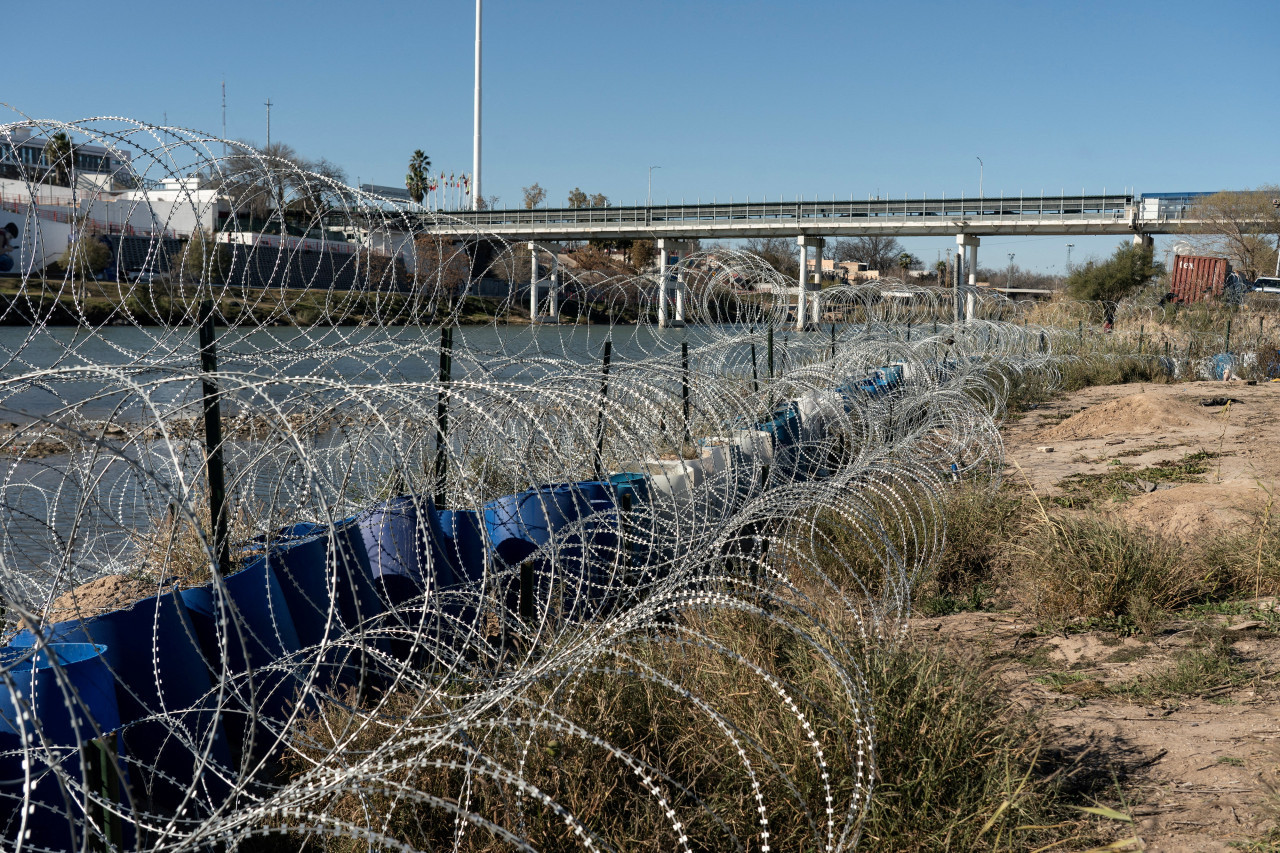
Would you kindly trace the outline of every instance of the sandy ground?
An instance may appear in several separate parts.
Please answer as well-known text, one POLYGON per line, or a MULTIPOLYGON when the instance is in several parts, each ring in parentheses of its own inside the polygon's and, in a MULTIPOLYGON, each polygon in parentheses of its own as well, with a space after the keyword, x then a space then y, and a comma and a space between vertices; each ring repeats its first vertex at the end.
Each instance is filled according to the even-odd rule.
MULTIPOLYGON (((914 631, 982 653, 1022 704, 1040 710, 1051 730, 1046 749, 1065 771, 1105 802, 1116 803, 1121 790, 1135 827, 1118 826, 1117 833, 1140 836, 1144 850, 1170 853, 1275 849, 1250 846, 1276 825, 1280 799, 1272 790, 1280 764, 1280 643, 1279 622, 1255 618, 1276 608, 1274 599, 1234 604, 1237 615, 1207 614, 1167 624, 1153 636, 1121 637, 1110 631, 1046 634, 1031 620, 1012 612, 981 612, 912 620, 914 631), (1175 699, 1153 700, 1115 696, 1108 689, 1169 668, 1186 645, 1203 640, 1206 631, 1216 632, 1254 676, 1245 685, 1225 685, 1175 699)), ((1141 468, 1203 450, 1217 454, 1199 483, 1167 484, 1098 507, 1175 539, 1189 541, 1249 522, 1265 509, 1280 480, 1280 383, 1199 382, 1174 385, 1133 385, 1090 388, 1046 404, 1006 424, 1007 476, 1027 481, 1043 500, 1063 492, 1060 482, 1071 474, 1105 472, 1115 459, 1141 468), (1214 398, 1233 399, 1228 407, 1214 398)))
POLYGON ((1113 459, 1141 467, 1179 459, 1198 450, 1222 455, 1212 460, 1204 485, 1156 492, 1135 501, 1125 508, 1134 521, 1151 512, 1168 512, 1167 508, 1203 503, 1229 514, 1261 505, 1280 477, 1280 383, 1197 382, 1168 385, 1142 384, 1094 387, 1051 401, 1007 424, 1003 430, 1008 463, 1007 476, 1026 479, 1039 495, 1059 494, 1058 483, 1071 474, 1104 472, 1113 459), (1228 405, 1202 403, 1232 400, 1228 405))

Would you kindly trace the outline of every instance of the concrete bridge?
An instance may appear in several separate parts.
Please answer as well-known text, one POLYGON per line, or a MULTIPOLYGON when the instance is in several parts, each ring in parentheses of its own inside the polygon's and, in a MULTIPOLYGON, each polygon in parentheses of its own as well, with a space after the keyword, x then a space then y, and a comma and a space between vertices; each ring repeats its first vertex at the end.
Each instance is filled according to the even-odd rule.
MULTIPOLYGON (((1203 231, 1207 224, 1190 217, 1195 199, 1207 193, 1060 195, 852 200, 741 201, 637 206, 490 210, 450 212, 448 224, 437 226, 454 232, 459 222, 485 233, 518 242, 584 240, 655 239, 659 249, 659 324, 683 325, 684 287, 666 271, 669 255, 684 256, 690 240, 777 237, 796 238, 799 245, 797 325, 817 324, 820 283, 806 274, 811 250, 820 271, 825 240, 830 237, 883 235, 906 237, 957 236, 957 268, 965 270, 968 287, 976 285, 977 253, 983 236, 1010 235, 1068 236, 1085 235, 1132 235, 1136 244, 1151 244, 1152 235, 1203 231)), ((540 296, 556 294, 559 272, 553 269, 550 278, 535 282, 531 290, 531 308, 536 321, 540 296)), ((423 228, 432 230, 431 220, 424 217, 423 228)))
POLYGON ((555 240, 693 238, 705 239, 808 235, 819 237, 878 235, 922 237, 963 233, 977 235, 1095 235, 1154 234, 1196 230, 1199 223, 1186 217, 1197 193, 1137 196, 1126 194, 1029 196, 851 200, 743 201, 635 206, 462 211, 447 214, 455 220, 509 240, 555 240))

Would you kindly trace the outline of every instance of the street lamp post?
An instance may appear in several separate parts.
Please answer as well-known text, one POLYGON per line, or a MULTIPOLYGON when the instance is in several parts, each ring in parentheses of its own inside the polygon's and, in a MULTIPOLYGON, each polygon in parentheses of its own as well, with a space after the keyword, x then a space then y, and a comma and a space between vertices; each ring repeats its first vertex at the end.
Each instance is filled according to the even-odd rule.
POLYGON ((652 175, 652 171, 662 167, 659 165, 652 165, 648 167, 648 190, 646 200, 646 207, 652 206, 651 205, 652 175))
POLYGON ((1006 292, 1008 292, 1011 286, 1011 278, 1015 253, 1008 253, 1009 265, 1006 278, 1006 292))
POLYGON ((981 157, 976 157, 980 165, 980 190, 979 195, 980 199, 983 198, 983 177, 984 165, 981 157))
POLYGON ((1069 274, 1071 271, 1071 251, 1074 245, 1074 244, 1069 243, 1065 245, 1067 250, 1066 263, 1066 269, 1069 274))

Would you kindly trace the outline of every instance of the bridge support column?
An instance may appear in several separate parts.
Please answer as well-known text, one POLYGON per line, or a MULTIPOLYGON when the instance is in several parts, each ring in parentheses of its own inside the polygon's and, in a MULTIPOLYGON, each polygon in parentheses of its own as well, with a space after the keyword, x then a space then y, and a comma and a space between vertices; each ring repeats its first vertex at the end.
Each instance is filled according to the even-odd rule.
POLYGON ((821 306, 820 293, 822 286, 822 273, 825 238, 813 238, 815 251, 815 274, 810 297, 810 321, 814 328, 818 327, 821 321, 821 306))
POLYGON ((557 323, 559 319, 559 296, 560 270, 558 258, 552 253, 552 268, 547 278, 542 280, 538 278, 539 268, 537 254, 539 248, 536 243, 529 242, 531 256, 530 309, 530 323, 557 323), (539 314, 540 305, 544 290, 549 300, 548 313, 539 314))
POLYGON ((980 238, 974 235, 961 234, 957 236, 957 244, 965 250, 965 262, 968 272, 968 287, 976 287, 976 279, 978 248, 980 244, 980 238))
POLYGON ((553 261, 550 283, 549 303, 549 322, 558 324, 560 315, 560 306, 559 302, 560 294, 560 288, 562 273, 558 257, 555 257, 553 261))
POLYGON ((530 298, 529 310, 531 323, 538 323, 538 315, 540 288, 538 277, 539 271, 537 256, 537 244, 529 241, 528 246, 530 251, 531 261, 530 298))
POLYGON ((1133 239, 1133 245, 1149 249, 1152 248, 1154 243, 1153 236, 1149 234, 1141 232, 1135 232, 1133 239))
POLYGON ((796 312, 796 330, 801 331, 817 327, 820 321, 821 313, 820 297, 822 257, 825 240, 820 237, 801 235, 796 239, 800 249, 796 312), (809 247, 814 249, 816 276, 810 274, 808 268, 809 247))
POLYGON ((685 286, 683 273, 672 275, 668 268, 669 253, 673 251, 682 259, 688 252, 687 242, 660 238, 655 241, 659 257, 659 267, 657 300, 658 304, 658 328, 679 328, 685 326, 685 286), (668 317, 668 306, 674 307, 674 317, 668 317))
POLYGON ((958 259, 963 252, 963 261, 962 268, 967 271, 967 286, 964 291, 964 318, 966 322, 973 319, 975 308, 976 278, 978 248, 980 244, 980 238, 973 235, 957 234, 958 259))

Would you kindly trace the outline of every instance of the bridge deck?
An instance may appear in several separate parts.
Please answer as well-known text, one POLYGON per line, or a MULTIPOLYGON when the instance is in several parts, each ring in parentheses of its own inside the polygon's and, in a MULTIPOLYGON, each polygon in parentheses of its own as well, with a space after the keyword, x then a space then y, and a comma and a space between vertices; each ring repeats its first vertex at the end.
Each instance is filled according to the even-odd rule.
MULTIPOLYGON (((512 239, 621 239, 655 237, 714 237, 733 238, 780 235, 849 236, 873 234, 904 236, 935 236, 953 234, 1086 234, 1171 233, 1198 229, 1198 223, 1181 217, 1184 208, 1175 208, 1176 216, 1143 219, 1133 194, 1074 195, 1051 196, 929 198, 852 201, 739 202, 588 208, 552 208, 448 212, 448 222, 512 239)), ((430 230, 432 218, 424 215, 422 225, 430 230)))

